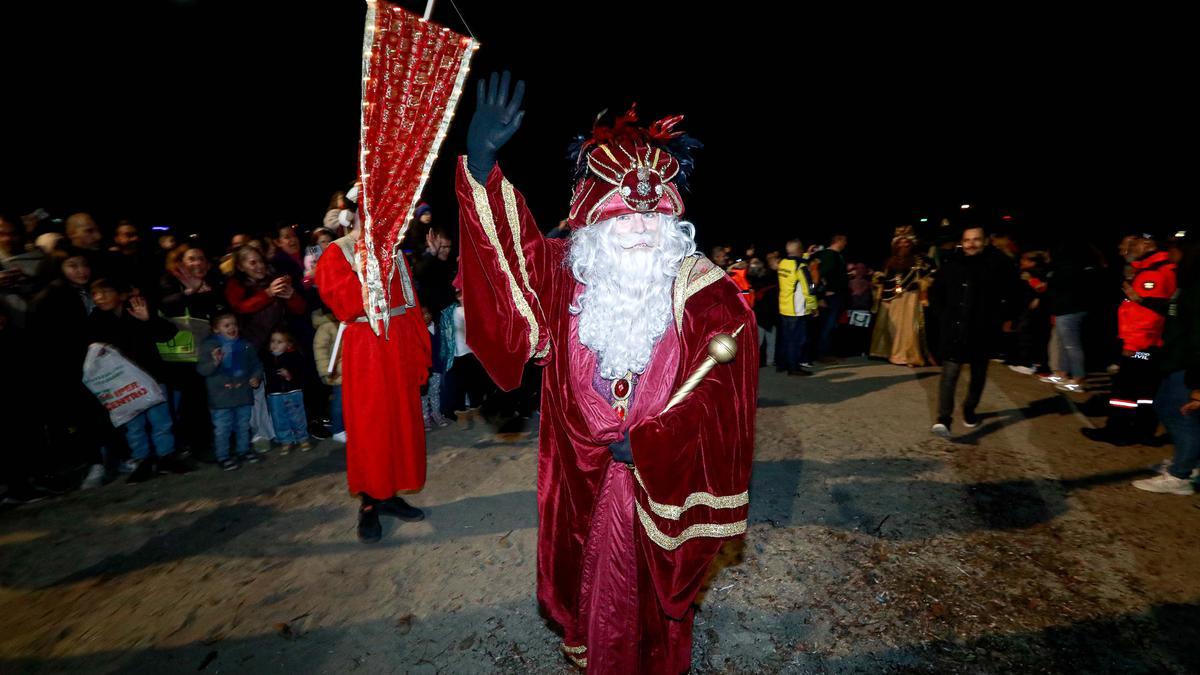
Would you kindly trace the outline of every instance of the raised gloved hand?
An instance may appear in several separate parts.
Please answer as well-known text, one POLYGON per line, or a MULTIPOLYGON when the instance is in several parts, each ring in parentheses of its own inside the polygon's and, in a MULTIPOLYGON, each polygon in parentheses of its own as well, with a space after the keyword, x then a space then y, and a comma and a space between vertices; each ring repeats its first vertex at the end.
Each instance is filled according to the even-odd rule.
POLYGON ((629 437, 626 435, 619 441, 610 445, 609 450, 613 457, 614 461, 630 464, 633 462, 632 452, 629 437))
POLYGON ((467 136, 467 167, 472 176, 480 183, 485 182, 495 162, 498 150, 507 143, 519 128, 525 113, 521 108, 526 83, 518 81, 509 97, 511 74, 505 70, 502 75, 492 72, 486 85, 482 79, 477 82, 477 107, 470 124, 467 136))

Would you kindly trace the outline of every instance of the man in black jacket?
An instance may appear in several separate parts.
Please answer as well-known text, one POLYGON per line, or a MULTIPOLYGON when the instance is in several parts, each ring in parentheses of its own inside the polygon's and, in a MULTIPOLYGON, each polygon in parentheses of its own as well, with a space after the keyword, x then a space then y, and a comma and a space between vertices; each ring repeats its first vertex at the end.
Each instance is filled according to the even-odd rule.
POLYGON ((939 355, 944 365, 939 387, 938 418, 932 428, 933 433, 945 437, 949 436, 957 384, 963 365, 970 365, 969 393, 963 403, 963 423, 970 429, 980 424, 976 411, 985 385, 989 358, 1002 332, 1011 330, 1012 321, 1018 309, 1015 299, 1019 281, 1016 270, 1008 257, 988 245, 984 227, 970 226, 963 230, 959 251, 949 257, 937 275, 930 298, 940 310, 939 355))

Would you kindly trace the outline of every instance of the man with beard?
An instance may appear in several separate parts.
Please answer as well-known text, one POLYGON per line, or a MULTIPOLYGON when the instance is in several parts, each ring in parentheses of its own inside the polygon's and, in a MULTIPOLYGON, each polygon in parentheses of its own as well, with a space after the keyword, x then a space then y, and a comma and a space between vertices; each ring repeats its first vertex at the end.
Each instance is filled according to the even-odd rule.
POLYGON ((939 354, 943 367, 939 383, 938 416, 930 431, 941 437, 949 437, 957 384, 965 365, 970 371, 968 394, 962 405, 962 423, 969 428, 976 428, 981 421, 976 411, 984 390, 989 362, 1002 334, 1012 331, 1012 323, 1019 310, 1017 301, 1019 282, 1015 268, 1007 256, 988 244, 984 228, 979 226, 966 226, 961 235, 961 251, 947 258, 934 282, 931 293, 934 305, 940 309, 939 354))
POLYGON ((468 342, 497 385, 509 391, 518 385, 527 360, 544 365, 538 465, 538 599, 545 612, 564 632, 563 651, 573 662, 597 672, 685 672, 690 666, 693 599, 721 543, 745 533, 757 387, 757 330, 753 316, 722 269, 696 253, 693 225, 678 219, 684 210, 681 194, 698 143, 673 129, 679 116, 640 128, 634 109, 575 144, 576 181, 569 213, 570 239, 549 239, 542 236, 523 198, 495 164, 496 153, 521 126, 524 83, 519 82, 509 99, 509 74, 478 83, 478 105, 468 133, 468 155, 460 160, 457 182, 460 211, 461 268, 468 342), (736 359, 716 365, 676 404, 667 403, 708 356, 712 339, 721 335, 734 336, 736 359))

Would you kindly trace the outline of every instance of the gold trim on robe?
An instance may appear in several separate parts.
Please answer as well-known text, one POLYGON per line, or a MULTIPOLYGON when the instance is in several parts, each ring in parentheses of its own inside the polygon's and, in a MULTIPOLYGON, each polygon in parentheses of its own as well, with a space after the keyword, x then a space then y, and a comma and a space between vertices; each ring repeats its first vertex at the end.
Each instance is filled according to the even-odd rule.
POLYGON ((735 536, 746 533, 747 519, 727 524, 705 523, 694 524, 686 528, 680 535, 673 537, 662 532, 654 523, 649 513, 645 511, 639 502, 635 501, 636 512, 647 535, 655 544, 666 550, 674 550, 687 541, 697 537, 715 537, 719 538, 735 536))
MULTIPOLYGON (((471 186, 475 210, 484 231, 490 243, 497 252, 497 261, 501 270, 507 279, 511 296, 517 310, 526 321, 529 327, 528 337, 529 343, 529 350, 527 358, 534 358, 539 339, 539 325, 532 309, 520 288, 506 256, 505 250, 501 245, 485 187, 474 178, 466 167, 467 159, 465 155, 461 158, 465 176, 471 186)), ((515 253, 522 266, 524 265, 524 251, 518 246, 515 253)), ((510 228, 518 227, 519 223, 509 222, 510 228)), ((508 199, 505 195, 506 209, 508 199)))
POLYGON ((749 501, 748 491, 729 496, 719 496, 703 491, 691 493, 686 497, 682 506, 657 503, 650 497, 649 492, 642 480, 639 472, 634 468, 634 476, 639 486, 646 492, 648 504, 656 516, 671 520, 679 520, 683 513, 694 506, 701 505, 717 509, 727 509, 736 508, 747 505, 749 501))

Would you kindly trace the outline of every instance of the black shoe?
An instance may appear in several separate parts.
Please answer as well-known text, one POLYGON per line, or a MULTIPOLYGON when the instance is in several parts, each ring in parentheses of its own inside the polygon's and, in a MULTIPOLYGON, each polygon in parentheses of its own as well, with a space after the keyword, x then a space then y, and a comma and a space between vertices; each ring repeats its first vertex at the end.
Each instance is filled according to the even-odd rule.
POLYGON ((364 543, 374 543, 379 541, 382 535, 382 528, 380 523, 377 509, 378 505, 371 505, 365 504, 360 506, 357 530, 357 535, 360 541, 364 543))
POLYGON ((378 502, 378 506, 382 514, 408 521, 420 521, 424 519, 425 515, 423 511, 410 505, 406 501, 399 497, 394 497, 378 502))
POLYGON ((1129 440, 1121 435, 1113 432, 1106 427, 1104 428, 1081 428, 1081 433, 1087 438, 1092 441, 1110 444, 1116 446, 1126 446, 1131 444, 1129 440))
POLYGON ((980 424, 981 418, 973 411, 963 411, 963 424, 968 428, 975 428, 980 424))
POLYGON ((176 453, 159 458, 156 463, 156 471, 160 474, 166 474, 170 473, 177 474, 183 474, 191 472, 195 469, 189 462, 182 458, 176 453))
POLYGON ((309 434, 313 437, 321 440, 325 440, 331 438, 332 432, 328 424, 318 421, 314 421, 308 425, 309 434))
POLYGON ((154 477, 156 474, 153 467, 153 462, 148 458, 140 461, 134 471, 129 474, 126 482, 130 484, 135 484, 144 482, 154 477))
POLYGON ((788 376, 811 376, 813 373, 810 371, 803 369, 796 370, 788 370, 787 373, 788 376))
POLYGON ((241 467, 239 463, 236 459, 228 458, 220 461, 219 464, 220 468, 224 471, 229 471, 236 470, 241 467))
POLYGON ((256 464, 262 461, 262 456, 258 452, 252 449, 244 455, 239 456, 239 460, 244 463, 252 464, 256 464))

